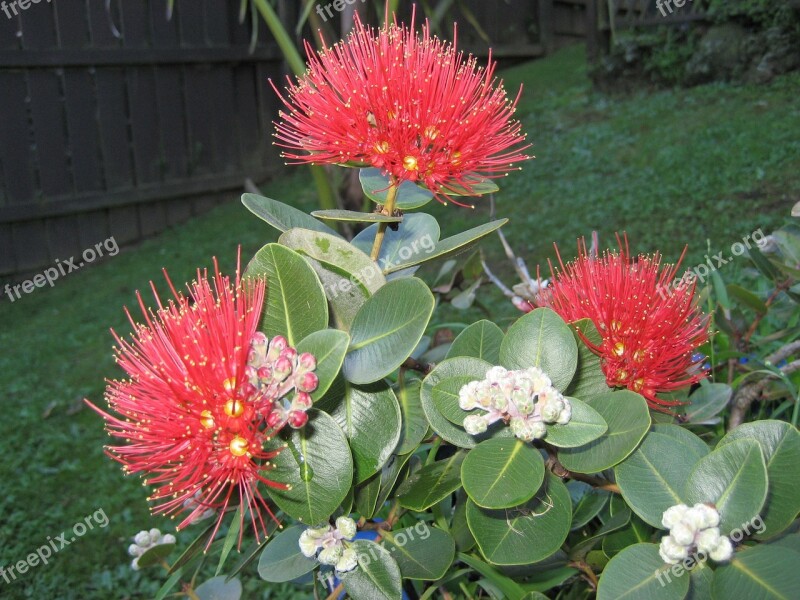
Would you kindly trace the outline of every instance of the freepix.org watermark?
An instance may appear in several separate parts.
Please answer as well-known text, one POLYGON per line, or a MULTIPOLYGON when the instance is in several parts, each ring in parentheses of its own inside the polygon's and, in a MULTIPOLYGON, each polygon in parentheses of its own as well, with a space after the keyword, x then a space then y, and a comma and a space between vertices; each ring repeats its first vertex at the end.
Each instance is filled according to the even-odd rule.
POLYGON ((349 279, 342 278, 335 284, 326 285, 326 295, 330 298, 337 298, 339 294, 346 293, 356 286, 368 287, 369 283, 387 269, 405 262, 409 260, 414 256, 422 252, 429 254, 434 251, 436 244, 430 234, 426 234, 410 243, 399 248, 393 255, 397 257, 397 261, 387 257, 380 257, 376 263, 372 263, 368 266, 351 275, 349 279))
POLYGON ((334 15, 331 9, 332 9, 338 12, 343 12, 346 5, 353 5, 359 1, 363 4, 367 0, 334 0, 324 5, 320 4, 316 4, 316 11, 325 23, 329 18, 333 18, 334 15), (324 14, 327 13, 327 16, 324 14))
POLYGON ((20 291, 25 294, 29 294, 35 290, 48 284, 53 287, 56 280, 106 255, 115 256, 119 251, 119 246, 113 236, 89 248, 85 249, 80 256, 83 260, 76 265, 75 261, 79 259, 74 256, 64 260, 56 259, 56 266, 48 268, 31 278, 16 285, 6 284, 5 291, 12 303, 21 297, 20 291))
POLYGON ((25 559, 8 566, 0 566, 0 575, 8 585, 16 580, 18 575, 23 575, 29 570, 41 564, 47 565, 52 556, 84 535, 96 525, 104 529, 109 523, 109 519, 104 510, 100 508, 90 515, 88 515, 81 521, 76 522, 71 529, 71 537, 70 531, 64 532, 54 538, 47 536, 47 543, 39 547, 36 551, 29 554, 25 559))
POLYGON ((681 8, 689 2, 691 2, 694 0, 656 0, 656 7, 661 13, 663 17, 667 17, 667 10, 671 14, 673 13, 673 9, 671 5, 674 4, 676 8, 681 8))
MULTIPOLYGON (((681 562, 671 566, 669 569, 657 569, 654 574, 662 587, 671 582, 673 577, 678 578, 687 573, 689 573, 699 565, 707 561, 708 557, 705 552, 696 551, 681 562)), ((760 534, 764 532, 766 527, 761 516, 758 515, 749 522, 744 524, 740 527, 732 530, 728 536, 733 543, 739 543, 746 537, 753 533, 760 534)))
MULTIPOLYGON (((12 19, 12 12, 14 17, 15 16, 19 15, 19 11, 26 10, 33 4, 38 4, 46 0, 16 0, 9 2, 4 1, 0 2, 0 9, 4 12, 8 19, 12 19)), ((47 0, 45 1, 50 4, 53 0, 47 0)))
POLYGON ((730 254, 726 259, 723 251, 711 256, 705 255, 706 262, 698 265, 691 269, 687 270, 685 274, 664 285, 658 286, 658 292, 662 299, 665 299, 677 290, 683 290, 691 287, 696 280, 703 284, 708 276, 719 268, 733 261, 735 257, 744 255, 747 249, 753 248, 751 242, 760 247, 766 238, 761 228, 743 237, 741 241, 733 243, 730 248, 730 254))

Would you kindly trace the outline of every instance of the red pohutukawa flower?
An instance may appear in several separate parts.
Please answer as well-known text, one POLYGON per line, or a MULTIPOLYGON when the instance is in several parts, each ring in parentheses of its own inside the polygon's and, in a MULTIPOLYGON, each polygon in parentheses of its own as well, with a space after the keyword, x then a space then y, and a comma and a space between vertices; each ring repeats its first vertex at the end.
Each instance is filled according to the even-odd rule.
POLYGON ((351 163, 379 168, 399 181, 421 182, 437 195, 462 188, 472 191, 477 176, 493 178, 507 174, 514 164, 527 159, 520 123, 512 119, 517 101, 510 101, 502 84, 494 79, 496 63, 490 59, 486 68, 479 68, 474 57, 465 57, 452 45, 431 35, 427 23, 420 36, 411 28, 393 24, 377 30, 364 26, 356 16, 355 29, 346 40, 316 54, 306 42, 309 69, 298 83, 289 82, 288 98, 280 95, 289 112, 282 112, 276 135, 281 145, 290 150, 283 155, 298 162, 318 164, 351 163))
POLYGON ((620 252, 605 252, 602 257, 592 257, 587 254, 585 242, 579 242, 579 257, 567 265, 558 257, 560 270, 554 273, 552 285, 540 297, 540 304, 552 308, 568 323, 587 318, 592 320, 602 337, 602 344, 596 345, 584 339, 591 349, 601 357, 601 364, 609 386, 625 387, 643 395, 651 408, 665 412, 682 402, 659 398, 657 394, 672 391, 697 382, 706 376, 693 356, 694 350, 708 340, 707 319, 694 302, 694 285, 670 287, 681 264, 661 266, 661 254, 640 255, 632 261, 626 240, 619 242, 620 252))
POLYGON ((127 473, 143 473, 146 485, 155 487, 149 500, 159 503, 152 508, 156 514, 188 513, 178 527, 182 528, 212 511, 219 512, 212 540, 229 505, 240 505, 242 524, 247 511, 256 534, 267 531, 262 511, 275 518, 259 489, 259 484, 285 490, 286 486, 266 477, 277 451, 263 449, 265 443, 287 423, 295 428, 305 424, 311 401, 310 395, 318 385, 314 355, 297 353, 280 335, 269 340, 257 328, 263 307, 266 282, 262 279, 241 280, 238 267, 235 282, 221 275, 214 260, 215 274, 210 281, 207 272, 198 272, 197 280, 189 287, 189 296, 177 292, 167 276, 174 299, 163 305, 153 285, 157 309, 149 312, 138 295, 145 323, 138 325, 128 313, 134 332, 129 342, 112 332, 117 342, 116 360, 130 378, 109 381, 105 397, 114 415, 88 404, 105 418, 109 434, 128 443, 107 448, 108 455, 123 464, 127 473))

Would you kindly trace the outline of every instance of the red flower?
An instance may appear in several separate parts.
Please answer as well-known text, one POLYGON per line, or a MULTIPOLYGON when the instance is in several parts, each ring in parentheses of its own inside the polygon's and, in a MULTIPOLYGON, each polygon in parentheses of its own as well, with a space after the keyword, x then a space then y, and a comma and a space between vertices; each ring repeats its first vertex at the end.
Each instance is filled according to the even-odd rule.
POLYGON ((411 29, 395 24, 376 30, 364 26, 356 15, 355 29, 346 40, 316 54, 306 42, 309 70, 296 84, 289 81, 288 98, 281 97, 288 110, 277 125, 277 137, 281 145, 292 150, 283 156, 304 163, 358 164, 378 167, 400 182, 407 180, 424 184, 437 195, 460 187, 472 191, 477 177, 502 177, 516 162, 527 160, 520 123, 511 119, 517 104, 509 100, 503 86, 494 79, 495 62, 490 59, 486 69, 479 68, 474 57, 465 58, 453 45, 431 36, 428 24, 424 25, 421 38, 411 29))
POLYGON ((658 393, 669 392, 697 382, 706 376, 693 357, 694 350, 708 339, 706 318, 694 303, 694 285, 670 287, 681 264, 661 267, 661 257, 658 252, 652 256, 642 255, 631 261, 626 238, 624 244, 618 239, 620 252, 607 252, 600 258, 588 257, 584 241, 579 242, 579 258, 565 266, 559 254, 560 271, 554 274, 552 286, 540 297, 540 304, 551 308, 569 323, 586 317, 592 320, 603 339, 599 346, 584 340, 601 358, 601 364, 609 386, 625 387, 643 395, 652 409, 669 412, 667 408, 682 403, 657 397, 658 393))
POLYGON ((148 312, 139 294, 139 303, 146 323, 137 325, 128 312, 134 331, 130 343, 112 331, 117 342, 116 359, 130 379, 109 381, 105 398, 116 416, 87 403, 105 418, 109 434, 128 443, 107 448, 107 454, 124 465, 126 473, 142 473, 154 490, 149 500, 158 502, 153 512, 168 514, 188 512, 179 529, 215 510, 219 511, 217 525, 208 543, 212 540, 231 502, 241 507, 242 526, 247 511, 258 539, 260 530, 267 534, 262 510, 275 519, 259 488, 259 483, 284 490, 285 486, 264 476, 276 451, 265 451, 262 445, 288 421, 292 426, 302 426, 306 420, 305 410, 312 404, 309 393, 317 387, 316 362, 311 354, 299 355, 280 335, 270 341, 257 330, 265 295, 265 280, 240 280, 238 268, 235 283, 220 274, 215 260, 215 275, 210 282, 207 273, 200 273, 189 289, 189 297, 178 293, 167 276, 174 299, 163 305, 152 285, 158 308, 148 312), (281 400, 293 390, 297 390, 292 402, 281 400))

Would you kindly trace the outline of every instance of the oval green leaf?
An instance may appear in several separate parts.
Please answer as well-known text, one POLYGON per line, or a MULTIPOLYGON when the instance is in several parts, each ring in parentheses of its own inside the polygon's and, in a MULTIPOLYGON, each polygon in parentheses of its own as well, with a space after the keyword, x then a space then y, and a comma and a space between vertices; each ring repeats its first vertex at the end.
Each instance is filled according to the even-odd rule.
POLYGON ((266 545, 259 558, 258 571, 263 580, 273 583, 279 583, 291 581, 313 570, 317 565, 316 559, 308 558, 301 553, 299 546, 299 539, 306 526, 295 525, 286 529, 278 534, 266 545))
POLYGON ((566 448, 582 446, 599 438, 608 430, 608 426, 602 416, 588 404, 574 398, 566 398, 572 404, 572 412, 570 421, 565 425, 553 424, 547 425, 547 432, 545 440, 548 444, 562 448, 566 448))
POLYGON ((672 566, 664 563, 659 554, 658 546, 650 543, 641 543, 628 547, 615 556, 604 569, 598 585, 597 600, 682 600, 688 594, 690 579, 687 574, 677 578, 668 572, 672 566))
POLYGON ((267 488, 268 493, 277 506, 293 518, 312 526, 325 522, 343 501, 351 487, 353 475, 353 461, 346 437, 334 419, 326 413, 312 409, 309 413, 309 421, 303 429, 287 431, 265 443, 265 450, 277 450, 286 445, 272 461, 273 468, 264 475, 271 480, 292 486, 286 490, 267 488))
POLYGON ((718 567, 715 572, 712 590, 713 600, 728 600, 736 598, 766 600, 789 600, 796 599, 800 590, 800 553, 790 549, 766 545, 760 545, 736 553, 729 563, 718 567))
POLYGON ((457 452, 449 458, 432 463, 423 467, 411 475, 398 487, 396 495, 401 506, 418 512, 422 512, 440 501, 461 487, 461 466, 465 456, 465 452, 457 452))
POLYGON ((592 401, 590 406, 597 411, 607 424, 608 430, 599 438, 581 447, 563 449, 559 451, 558 457, 564 467, 577 473, 596 473, 612 467, 620 462, 633 452, 647 432, 651 424, 649 410, 645 399, 638 394, 627 390, 621 390, 598 395, 592 401))
POLYGON ((461 467, 461 477, 464 488, 472 501, 480 507, 492 509, 510 508, 525 503, 533 497, 542 485, 545 472, 544 462, 539 451, 531 445, 514 438, 497 438, 483 441, 468 453, 461 467))
POLYGON ((350 546, 356 551, 358 558, 358 566, 353 570, 340 576, 346 592, 355 600, 402 600, 402 586, 401 573, 397 564, 388 551, 379 545, 367 540, 356 540, 350 546))
POLYGON ((753 438, 759 443, 767 466, 769 489, 766 503, 761 513, 766 529, 757 536, 761 539, 769 538, 784 530, 793 522, 800 511, 800 492, 797 487, 800 480, 800 434, 795 427, 785 422, 773 420, 765 420, 741 425, 721 439, 718 448, 743 438, 753 438))
POLYGON ((481 320, 465 328, 454 340, 447 354, 447 358, 451 358, 464 356, 478 358, 497 365, 500 361, 500 349, 504 336, 502 330, 491 321, 481 320))
POLYGON ((571 503, 568 490, 559 478, 551 474, 547 478, 546 482, 533 499, 522 505, 512 509, 492 510, 482 509, 469 499, 467 507, 467 519, 469 527, 483 555, 489 562, 499 565, 523 565, 541 561, 555 553, 565 541, 570 529, 571 519, 571 503))
POLYGON ((312 211, 311 215, 320 219, 329 220, 351 222, 355 222, 374 223, 378 222, 395 223, 403 221, 403 217, 390 216, 377 213, 368 213, 346 210, 319 210, 312 211))
POLYGON ((357 314, 351 326, 351 346, 344 363, 343 372, 346 378, 353 383, 364 384, 376 381, 395 371, 413 352, 423 335, 433 312, 435 300, 427 285, 416 277, 391 281, 366 301, 357 314))
POLYGON ((269 198, 246 192, 242 197, 242 202, 247 209, 276 229, 282 232, 298 227, 327 233, 339 237, 334 230, 300 210, 291 206, 269 198))
MULTIPOLYGON (((381 170, 376 168, 362 168, 359 174, 360 183, 365 194, 371 201, 382 205, 386 203, 390 182, 388 176, 382 174, 381 170)), ((399 188, 395 201, 397 210, 405 211, 419 208, 429 203, 435 197, 430 191, 409 181, 404 181, 399 188)))
POLYGON ((546 308, 539 308, 522 317, 508 330, 500 349, 500 363, 508 369, 523 369, 536 366, 543 370, 549 377, 556 388, 562 391, 566 389, 576 372, 578 357, 578 348, 573 334, 568 325, 553 310, 546 308))
MULTIPOLYGON (((440 227, 435 218, 425 213, 415 213, 405 216, 397 229, 387 228, 378 259, 378 265, 383 272, 387 273, 391 267, 407 260, 414 255, 420 254, 424 255, 431 254, 440 238, 440 227)), ((372 225, 362 231, 352 240, 352 244, 367 254, 371 252, 378 226, 372 225)))
POLYGON ((715 504, 720 514, 720 531, 727 536, 733 529, 742 528, 757 516, 766 499, 768 484, 767 471, 761 449, 757 441, 751 438, 743 438, 731 442, 718 448, 700 460, 695 466, 686 484, 685 495, 690 504, 701 502, 715 504))
POLYGON ((261 323, 261 330, 269 337, 283 335, 293 347, 311 333, 327 328, 328 324, 328 305, 323 287, 314 270, 301 256, 292 250, 274 242, 265 246, 257 252, 245 271, 245 277, 265 277, 267 281, 266 301, 264 303, 264 316, 261 323))
POLYGON ((444 576, 454 559, 455 553, 455 541, 450 534, 423 521, 419 521, 416 525, 401 530, 384 533, 383 544, 385 548, 397 562, 403 578, 409 579, 433 581, 437 580, 444 576))
POLYGON ((315 371, 319 381, 317 388, 311 395, 315 402, 324 396, 333 383, 341 368, 350 340, 348 333, 337 330, 327 329, 312 333, 299 342, 296 348, 299 354, 307 352, 315 356, 317 363, 315 371))

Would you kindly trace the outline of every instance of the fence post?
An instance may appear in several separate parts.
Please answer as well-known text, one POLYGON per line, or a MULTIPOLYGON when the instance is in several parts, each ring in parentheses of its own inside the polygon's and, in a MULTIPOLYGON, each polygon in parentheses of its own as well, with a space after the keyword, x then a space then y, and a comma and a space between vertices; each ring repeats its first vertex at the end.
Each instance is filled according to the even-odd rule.
POLYGON ((538 5, 538 14, 540 42, 546 56, 554 50, 555 41, 554 38, 554 21, 553 0, 539 0, 538 5))
POLYGON ((586 0, 586 23, 587 57, 590 65, 596 64, 599 59, 600 50, 599 29, 599 17, 598 4, 600 0, 586 0))

